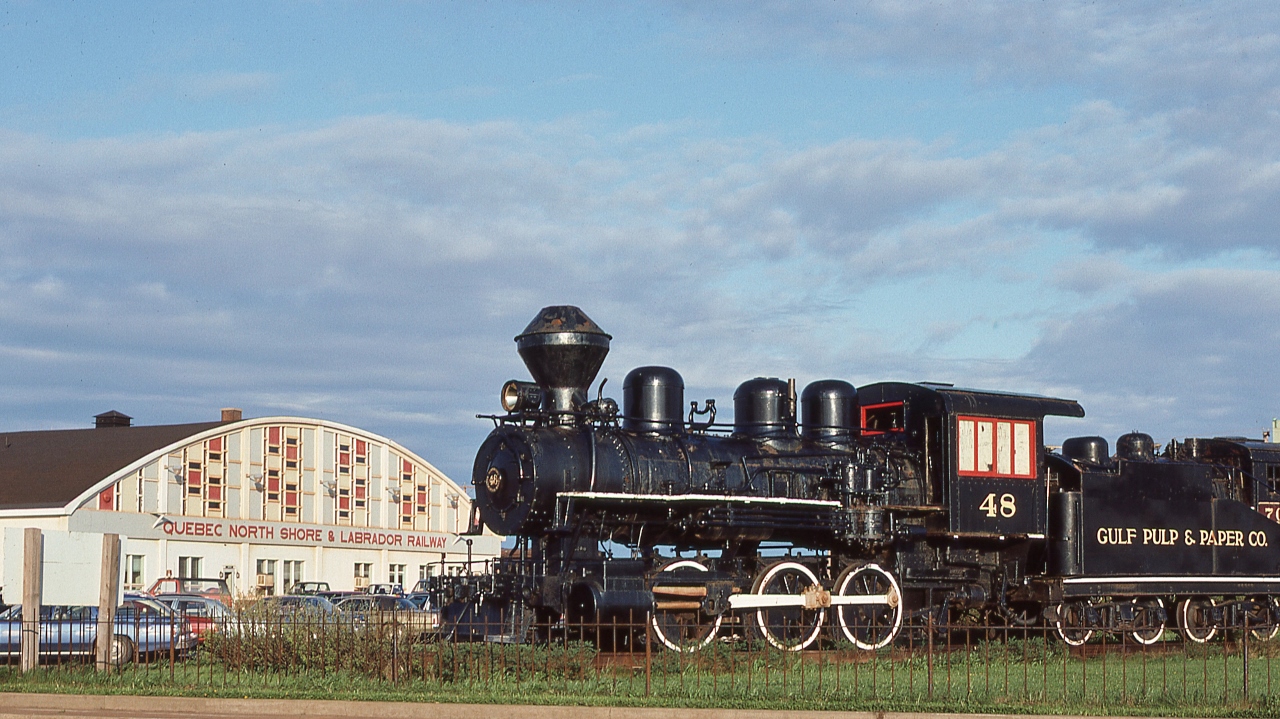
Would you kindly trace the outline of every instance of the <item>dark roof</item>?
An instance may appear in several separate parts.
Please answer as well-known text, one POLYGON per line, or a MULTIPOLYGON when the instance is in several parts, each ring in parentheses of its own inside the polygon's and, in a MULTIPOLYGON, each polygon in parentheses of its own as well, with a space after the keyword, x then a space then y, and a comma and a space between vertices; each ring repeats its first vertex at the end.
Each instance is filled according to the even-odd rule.
POLYGON ((101 480, 148 454, 201 432, 219 426, 222 422, 188 424, 0 433, 0 509, 16 509, 62 507, 101 480))
POLYGON ((1084 410, 1076 401, 1030 394, 961 388, 936 384, 914 384, 894 382, 884 382, 858 388, 859 402, 864 405, 890 401, 901 401, 924 402, 935 407, 935 411, 943 410, 954 413, 972 412, 987 415, 1004 417, 1035 418, 1050 415, 1073 417, 1084 417, 1084 410))
POLYGON ((1071 417, 1085 417, 1085 411, 1075 400, 1048 397, 1040 395, 962 388, 952 388, 936 387, 935 391, 947 399, 948 405, 952 411, 959 412, 963 411, 1034 416, 1052 415, 1071 417))

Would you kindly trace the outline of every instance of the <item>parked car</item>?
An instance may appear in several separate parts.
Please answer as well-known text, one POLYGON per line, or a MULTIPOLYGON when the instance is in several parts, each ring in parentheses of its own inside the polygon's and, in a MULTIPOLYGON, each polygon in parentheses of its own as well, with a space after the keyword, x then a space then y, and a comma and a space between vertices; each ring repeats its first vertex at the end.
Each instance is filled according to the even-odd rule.
POLYGON ((299 626, 308 627, 314 635, 324 630, 324 626, 339 623, 343 619, 332 603, 323 597, 312 595, 283 595, 263 597, 242 613, 237 619, 236 626, 238 631, 255 635, 270 634, 284 628, 299 626))
POLYGON ((321 595, 331 591, 330 586, 328 582, 318 581, 302 581, 294 584, 286 590, 286 594, 293 595, 321 595))
POLYGON ((365 591, 366 594, 376 595, 403 596, 403 588, 401 584, 393 583, 375 583, 368 586, 365 591))
POLYGON ((188 594, 162 594, 154 597, 155 600, 167 606, 187 621, 198 642, 203 642, 208 634, 219 630, 234 619, 234 615, 228 607, 219 600, 204 595, 188 594))
POLYGON ((148 593, 153 595, 164 594, 196 594, 217 599, 225 604, 230 605, 233 598, 229 587, 225 579, 213 578, 164 577, 159 579, 148 589, 148 593))
POLYGON ((393 627, 406 634, 422 636, 432 634, 439 628, 439 613, 432 610, 423 610, 405 598, 387 595, 366 595, 345 598, 336 604, 337 610, 359 626, 393 627))
MULTIPOLYGON (((115 666, 132 661, 136 657, 145 658, 175 652, 183 655, 196 645, 196 638, 188 623, 167 607, 153 599, 136 595, 126 595, 125 602, 116 610, 109 662, 115 666)), ((92 658, 97 640, 97 606, 45 605, 40 610, 40 655, 47 658, 92 658)), ((22 605, 14 605, 0 614, 0 656, 12 662, 21 656, 22 619, 22 605)))
POLYGON ((365 596, 364 592, 353 591, 349 590, 331 590, 317 593, 317 596, 321 596, 336 604, 339 601, 351 596, 365 596))
POLYGON ((415 607, 420 610, 437 610, 432 600, 431 593, 414 591, 403 596, 404 598, 414 604, 415 607))
POLYGON ((338 613, 333 603, 323 597, 314 595, 283 595, 262 597, 245 612, 245 617, 252 621, 294 623, 305 621, 332 621, 338 618, 338 613))

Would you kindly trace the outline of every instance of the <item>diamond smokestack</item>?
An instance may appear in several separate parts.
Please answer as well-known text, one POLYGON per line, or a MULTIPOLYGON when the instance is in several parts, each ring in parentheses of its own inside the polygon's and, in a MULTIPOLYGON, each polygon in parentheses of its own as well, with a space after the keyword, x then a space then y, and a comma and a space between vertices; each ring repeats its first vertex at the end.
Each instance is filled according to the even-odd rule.
MULTIPOLYGON (((579 308, 572 306, 550 306, 543 309, 516 339, 518 351, 534 379, 544 390, 544 410, 553 413, 566 413, 574 411, 587 402, 587 392, 608 353, 611 336, 603 331, 579 308)), ((569 414, 559 414, 554 421, 559 424, 572 424, 574 419, 569 414)))

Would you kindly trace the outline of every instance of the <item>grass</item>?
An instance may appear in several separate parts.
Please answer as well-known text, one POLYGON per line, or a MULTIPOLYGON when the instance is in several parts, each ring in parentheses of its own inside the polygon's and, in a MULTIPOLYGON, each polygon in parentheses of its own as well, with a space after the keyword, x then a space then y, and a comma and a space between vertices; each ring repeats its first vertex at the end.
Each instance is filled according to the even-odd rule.
POLYGON ((918 647, 873 655, 849 650, 791 653, 718 644, 694 655, 664 652, 600 655, 590 644, 567 642, 552 646, 356 641, 360 638, 307 636, 250 638, 210 647, 185 661, 133 665, 115 673, 97 673, 82 664, 52 666, 24 675, 14 667, 0 667, 0 691, 433 702, 723 708, 1193 716, 1280 716, 1280 647, 1250 645, 1248 693, 1244 681, 1245 660, 1240 645, 1197 646, 1168 643, 1141 651, 1094 645, 1083 655, 1041 638, 967 642, 948 651, 918 647))

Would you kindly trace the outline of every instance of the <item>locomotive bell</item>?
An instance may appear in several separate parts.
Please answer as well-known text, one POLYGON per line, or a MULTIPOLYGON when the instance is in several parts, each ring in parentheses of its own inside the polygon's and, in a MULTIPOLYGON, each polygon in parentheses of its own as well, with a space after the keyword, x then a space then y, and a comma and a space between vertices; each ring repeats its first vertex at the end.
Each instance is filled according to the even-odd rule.
POLYGON ((608 353, 611 336, 603 331, 579 308, 572 306, 550 306, 542 309, 515 340, 520 355, 533 378, 544 391, 542 402, 544 410, 551 414, 556 424, 570 424, 574 421, 569 414, 587 402, 587 392, 608 353))

